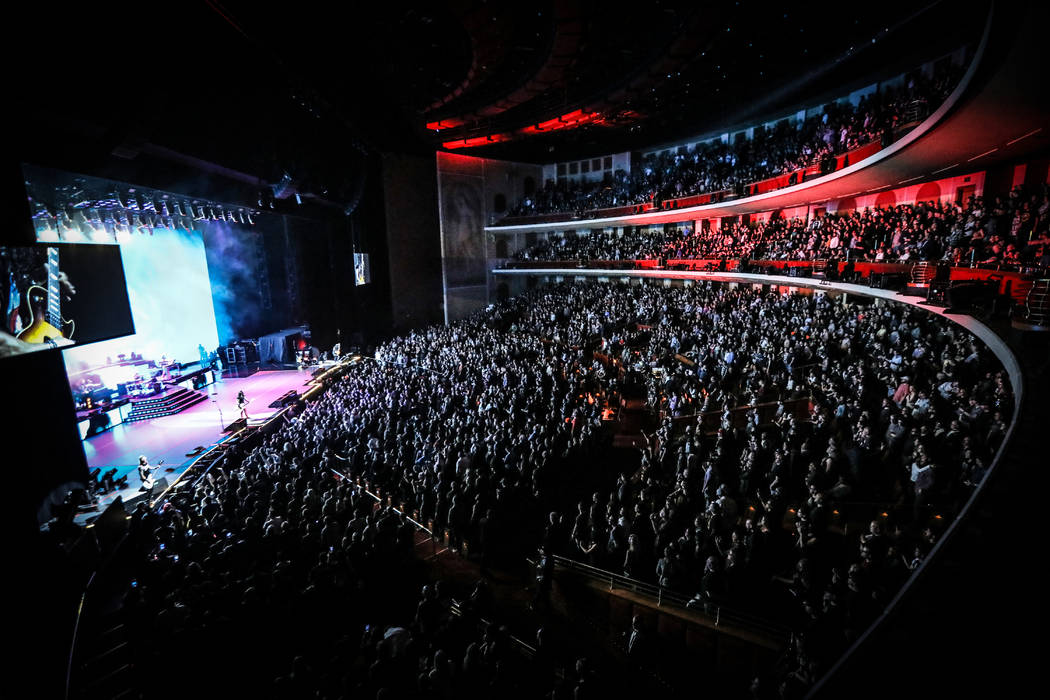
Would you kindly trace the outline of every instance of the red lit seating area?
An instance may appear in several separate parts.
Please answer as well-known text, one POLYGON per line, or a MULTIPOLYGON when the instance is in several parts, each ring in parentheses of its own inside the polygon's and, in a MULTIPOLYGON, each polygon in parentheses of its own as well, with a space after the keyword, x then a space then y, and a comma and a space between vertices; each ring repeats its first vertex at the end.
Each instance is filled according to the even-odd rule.
POLYGON ((515 225, 567 219, 592 219, 656 210, 676 209, 773 191, 834 172, 869 157, 906 134, 934 110, 953 90, 961 73, 960 67, 948 62, 930 77, 911 72, 902 86, 884 89, 863 97, 855 107, 848 101, 829 102, 821 113, 792 124, 786 118, 770 128, 756 126, 749 137, 736 139, 733 143, 719 139, 695 145, 691 150, 683 147, 652 154, 631 165, 630 172, 621 170, 601 181, 548 180, 544 187, 515 205, 500 225, 515 225))

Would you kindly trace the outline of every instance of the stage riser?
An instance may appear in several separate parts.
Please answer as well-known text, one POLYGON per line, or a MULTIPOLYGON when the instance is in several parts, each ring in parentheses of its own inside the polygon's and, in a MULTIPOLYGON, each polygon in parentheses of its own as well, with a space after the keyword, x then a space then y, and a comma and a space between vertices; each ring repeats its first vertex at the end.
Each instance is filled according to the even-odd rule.
POLYGON ((192 406, 204 401, 207 397, 204 393, 184 391, 167 397, 162 401, 154 402, 149 405, 145 405, 138 401, 125 422, 133 422, 147 420, 176 414, 192 406))
POLYGON ((177 390, 160 397, 133 400, 134 407, 149 407, 173 403, 195 392, 192 392, 184 388, 181 388, 177 390))

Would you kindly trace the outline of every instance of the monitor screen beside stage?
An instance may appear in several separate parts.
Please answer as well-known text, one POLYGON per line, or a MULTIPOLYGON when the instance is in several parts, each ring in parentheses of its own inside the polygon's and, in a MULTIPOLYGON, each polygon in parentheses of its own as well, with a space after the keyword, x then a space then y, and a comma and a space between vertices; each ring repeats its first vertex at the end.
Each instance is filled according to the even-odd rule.
POLYGON ((127 294, 120 248, 106 245, 67 245, 63 244, 0 248, 0 301, 5 313, 3 324, 4 346, 11 350, 28 351, 42 347, 69 347, 82 346, 135 333, 127 294))
POLYGON ((371 274, 369 254, 365 253, 354 253, 355 285, 359 286, 367 284, 371 282, 371 274))

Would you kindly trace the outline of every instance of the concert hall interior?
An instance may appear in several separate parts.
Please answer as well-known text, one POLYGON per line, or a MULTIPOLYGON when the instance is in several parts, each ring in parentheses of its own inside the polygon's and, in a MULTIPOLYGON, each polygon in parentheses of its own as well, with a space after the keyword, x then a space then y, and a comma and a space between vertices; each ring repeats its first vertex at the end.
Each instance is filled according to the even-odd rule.
POLYGON ((1050 78, 1045 59, 1050 3, 1021 0, 782 4, 667 0, 628 4, 578 0, 272 4, 231 0, 177 3, 22 3, 8 18, 6 213, 0 232, 0 385, 3 395, 4 574, 14 588, 10 696, 86 700, 217 698, 717 698, 761 700, 1019 695, 1038 687, 1041 586, 1032 559, 1043 548, 1050 358, 1050 78))

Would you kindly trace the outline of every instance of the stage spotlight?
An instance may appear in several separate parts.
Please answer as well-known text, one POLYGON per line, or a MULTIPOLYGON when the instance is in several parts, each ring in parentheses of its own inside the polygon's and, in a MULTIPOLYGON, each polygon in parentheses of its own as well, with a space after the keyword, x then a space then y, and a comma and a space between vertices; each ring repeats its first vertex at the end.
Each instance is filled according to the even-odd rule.
POLYGON ((68 233, 73 231, 75 227, 72 219, 67 211, 63 208, 60 208, 57 217, 60 233, 68 233))
POLYGON ((247 215, 248 224, 250 225, 254 225, 254 221, 253 221, 251 212, 248 212, 247 215))
POLYGON ((298 205, 302 204, 301 196, 299 192, 295 192, 295 198, 298 205))
POLYGON ((130 233, 130 227, 126 213, 118 213, 114 218, 114 233, 117 240, 126 239, 130 233))
POLYGON ((241 224, 245 224, 245 214, 243 209, 240 209, 238 213, 239 217, 239 221, 241 224))
POLYGON ((83 210, 77 209, 74 213, 72 218, 74 226, 78 229, 79 233, 85 238, 92 238, 95 232, 83 210))
POLYGON ((181 217, 185 215, 178 201, 173 203, 173 208, 176 214, 181 217))
POLYGON ((196 221, 200 221, 206 219, 205 210, 203 205, 197 205, 195 202, 194 206, 197 208, 196 214, 193 219, 196 221))

